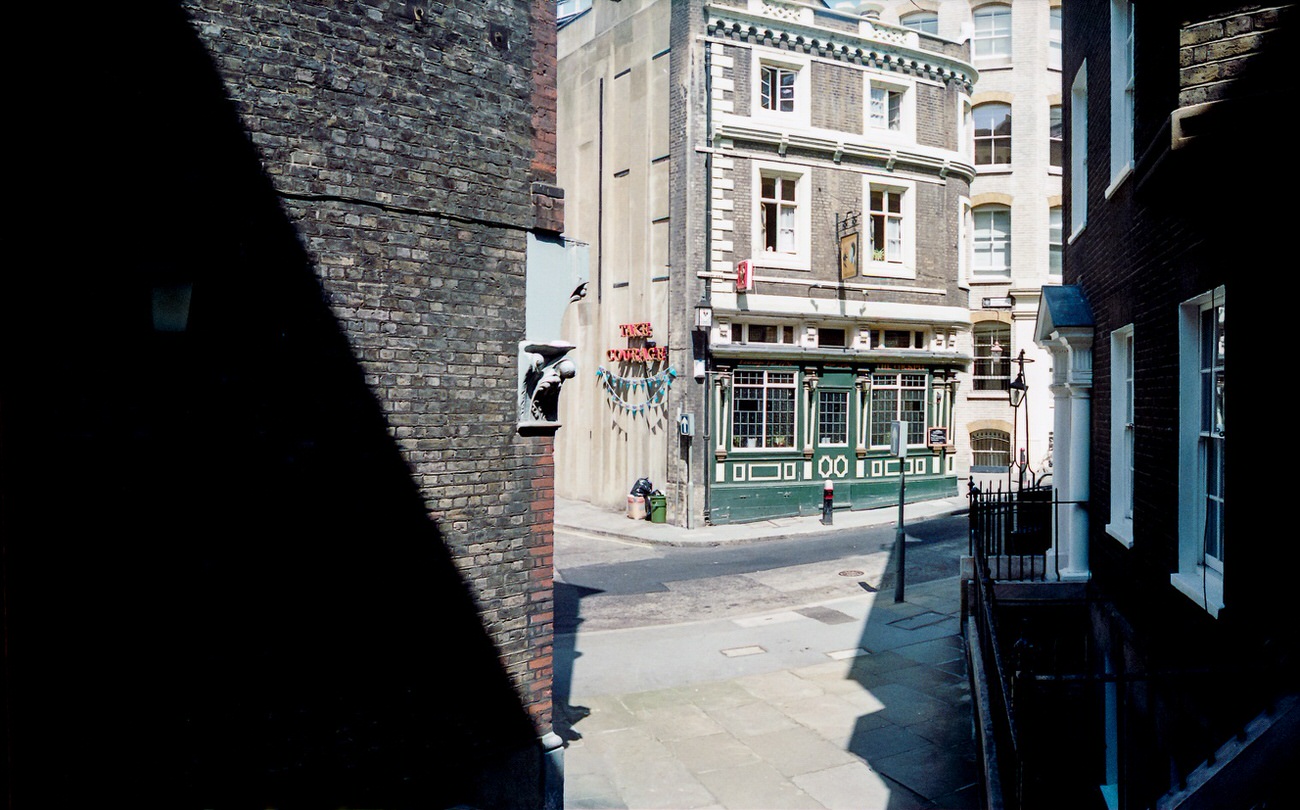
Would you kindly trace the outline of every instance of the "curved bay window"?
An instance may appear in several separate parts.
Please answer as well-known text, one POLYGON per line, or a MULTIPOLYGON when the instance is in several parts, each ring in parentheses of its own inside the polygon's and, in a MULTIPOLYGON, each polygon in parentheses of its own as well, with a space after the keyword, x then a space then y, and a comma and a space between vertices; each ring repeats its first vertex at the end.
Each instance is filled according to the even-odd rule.
POLYGON ((907 445, 912 446, 925 444, 926 410, 926 373, 876 373, 872 375, 870 425, 870 446, 875 447, 888 447, 890 443, 892 422, 901 420, 907 423, 907 445))
POLYGON ((733 373, 733 448, 784 449, 794 447, 796 390, 794 371, 738 370, 733 373))
POLYGON ((999 430, 980 430, 972 433, 971 437, 972 453, 972 472, 1005 472, 1010 464, 1010 434, 999 430))
POLYGON ((1007 391, 1009 387, 1011 359, 1010 344, 1010 327, 1000 322, 976 323, 973 328, 974 348, 973 391, 1007 391))

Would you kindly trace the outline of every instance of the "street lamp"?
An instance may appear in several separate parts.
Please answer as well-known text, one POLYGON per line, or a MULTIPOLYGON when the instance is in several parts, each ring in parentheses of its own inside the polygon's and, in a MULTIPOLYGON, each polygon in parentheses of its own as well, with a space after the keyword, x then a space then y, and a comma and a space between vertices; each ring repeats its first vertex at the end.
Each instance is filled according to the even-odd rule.
POLYGON ((695 328, 693 333, 694 345, 694 376, 697 382, 704 382, 706 375, 707 355, 709 336, 713 323, 713 310, 706 294, 702 295, 701 299, 695 306, 695 328))
MULTIPOLYGON (((1017 424, 1019 407, 1026 399, 1028 388, 1024 375, 1024 363, 1035 361, 1031 358, 1026 358, 1023 347, 1013 362, 1018 363, 1018 374, 1008 387, 1009 402, 1013 409, 1013 445, 1018 435, 1017 424)), ((1029 426, 1029 410, 1026 405, 1026 441, 1019 460, 1020 471, 1019 476, 1020 487, 1023 488, 1026 470, 1031 474, 1031 482, 1033 470, 1029 463, 1029 445, 1030 441, 1029 426)), ((1014 458, 1008 468, 1009 487, 1011 467, 1015 465, 1014 458)), ((999 347, 995 345, 994 350, 997 354, 999 347)))

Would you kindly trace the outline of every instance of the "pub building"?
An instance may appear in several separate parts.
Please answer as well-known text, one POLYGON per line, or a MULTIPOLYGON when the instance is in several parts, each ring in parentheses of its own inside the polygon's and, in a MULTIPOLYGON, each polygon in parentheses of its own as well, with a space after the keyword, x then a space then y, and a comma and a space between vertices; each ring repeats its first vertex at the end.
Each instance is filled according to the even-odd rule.
POLYGON ((561 22, 558 39, 558 174, 566 191, 566 235, 590 245, 590 285, 566 316, 564 339, 574 345, 578 375, 566 384, 555 448, 556 496, 622 510, 636 480, 647 477, 667 498, 666 522, 690 528, 820 512, 827 481, 837 509, 863 509, 896 503, 904 475, 907 501, 952 496, 969 461, 964 423, 953 418, 958 390, 970 390, 973 210, 972 89, 977 76, 968 44, 882 21, 870 8, 776 0, 597 2, 561 22), (890 455, 891 427, 906 423, 907 457, 890 455))

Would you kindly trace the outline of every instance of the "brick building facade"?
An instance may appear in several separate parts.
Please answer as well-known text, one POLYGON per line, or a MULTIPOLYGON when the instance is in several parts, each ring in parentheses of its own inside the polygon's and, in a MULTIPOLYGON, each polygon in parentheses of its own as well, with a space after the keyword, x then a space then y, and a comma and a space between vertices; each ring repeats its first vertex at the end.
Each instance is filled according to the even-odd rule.
POLYGON ((972 612, 984 650, 976 681, 977 718, 991 793, 1009 807, 1149 808, 1262 808, 1288 804, 1300 745, 1300 643, 1290 585, 1300 558, 1285 526, 1286 477, 1266 474, 1276 447, 1253 430, 1259 345, 1281 345, 1286 300, 1279 300, 1269 270, 1284 253, 1288 213, 1276 203, 1276 177, 1244 170, 1233 181, 1234 215, 1251 224, 1245 239, 1226 238, 1219 217, 1199 199, 1208 180, 1244 156, 1267 154, 1274 129, 1269 123, 1289 102, 1287 68, 1296 46, 1295 4, 1262 5, 1212 1, 1165 6, 1121 0, 1069 0, 1064 18, 1066 283, 1044 287, 1034 338, 1051 356, 1057 442, 1055 546, 1044 581, 980 587, 994 610, 972 612), (1226 387, 1231 378, 1234 394, 1234 440, 1226 440, 1226 387), (1234 308, 1234 337, 1226 338, 1226 307, 1234 308))
POLYGON ((533 318, 528 280, 540 251, 563 231, 563 194, 555 185, 554 3, 370 2, 352 5, 200 1, 119 11, 91 35, 70 37, 66 65, 80 76, 77 105, 60 106, 41 96, 40 209, 76 211, 57 224, 42 216, 29 244, 59 244, 11 301, 57 286, 65 327, 19 355, 21 314, 8 318, 4 404, 6 661, 11 797, 69 804, 80 794, 210 806, 234 803, 537 807, 559 802, 558 738, 551 731, 553 427, 522 432, 528 395, 520 347, 559 340, 533 318))

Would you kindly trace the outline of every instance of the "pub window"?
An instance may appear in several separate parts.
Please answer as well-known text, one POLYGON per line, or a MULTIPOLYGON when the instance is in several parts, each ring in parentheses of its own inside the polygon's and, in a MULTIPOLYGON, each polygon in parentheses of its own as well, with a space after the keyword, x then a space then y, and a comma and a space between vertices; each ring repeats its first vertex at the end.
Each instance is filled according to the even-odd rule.
POLYGON ((907 422, 907 444, 911 446, 925 444, 926 410, 926 375, 914 373, 877 373, 872 375, 870 425, 870 442, 873 447, 887 447, 890 443, 892 422, 901 420, 907 422))
POLYGON ((818 394, 818 446, 847 446, 848 406, 848 391, 820 390, 818 394))
POLYGON ((794 446, 795 404, 795 375, 793 371, 737 370, 733 376, 733 448, 785 448, 794 446))

